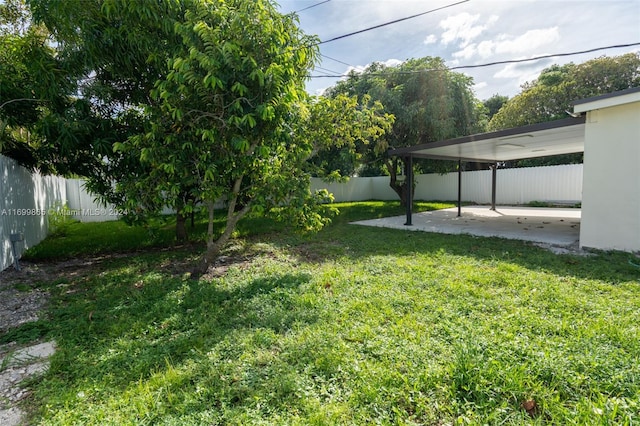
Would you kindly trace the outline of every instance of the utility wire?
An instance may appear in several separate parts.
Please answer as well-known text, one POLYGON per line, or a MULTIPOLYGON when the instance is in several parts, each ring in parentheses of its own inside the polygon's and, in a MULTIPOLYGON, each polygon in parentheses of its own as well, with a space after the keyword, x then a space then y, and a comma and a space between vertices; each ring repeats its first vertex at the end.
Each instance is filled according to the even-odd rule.
MULTIPOLYGON (((453 70, 462 69, 479 68, 497 65, 517 63, 529 62, 547 58, 571 56, 603 50, 618 48, 638 46, 640 42, 633 43, 614 45, 573 52, 543 55, 525 59, 511 60, 497 61, 488 63, 472 65, 462 65, 453 67, 430 69, 425 69, 413 71, 401 71, 400 74, 413 74, 431 71, 453 70)), ((308 76, 311 78, 320 78, 324 77, 337 78, 346 77, 345 73, 340 75, 308 76)), ((376 76, 388 74, 388 73, 381 72, 369 74, 376 76)))
POLYGON ((318 42, 316 45, 324 44, 342 39, 383 27, 418 17, 438 11, 458 5, 464 3, 471 1, 469 0, 463 0, 458 2, 417 14, 387 22, 353 32, 332 38, 331 39, 318 42))
POLYGON ((617 48, 629 47, 636 46, 640 45, 640 42, 637 43, 623 44, 596 48, 580 51, 565 53, 543 55, 527 59, 515 60, 498 61, 484 64, 474 65, 470 65, 453 67, 448 68, 452 70, 456 69, 469 68, 476 68, 490 66, 495 65, 515 63, 525 62, 554 57, 558 57, 571 56, 603 50, 617 48))
POLYGON ((313 69, 316 70, 318 70, 326 74, 334 73, 333 74, 338 73, 338 71, 333 70, 319 66, 317 66, 313 69))
POLYGON ((294 12, 292 13, 299 13, 321 5, 330 1, 332 0, 325 0, 320 2, 309 6, 294 12))
POLYGON ((347 66, 354 67, 353 65, 340 60, 336 59, 324 54, 320 53, 321 56, 325 58, 336 62, 347 66))

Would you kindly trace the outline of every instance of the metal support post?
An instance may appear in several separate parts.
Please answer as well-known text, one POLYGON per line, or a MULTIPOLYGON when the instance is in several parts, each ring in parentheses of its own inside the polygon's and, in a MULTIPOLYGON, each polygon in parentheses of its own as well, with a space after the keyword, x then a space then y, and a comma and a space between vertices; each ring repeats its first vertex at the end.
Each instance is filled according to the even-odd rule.
POLYGON ((461 209, 462 181, 462 173, 461 160, 459 160, 458 163, 458 197, 457 202, 458 212, 456 216, 461 217, 461 209))
POLYGON ((494 211, 496 210, 496 189, 497 167, 497 163, 495 163, 490 165, 492 172, 492 185, 491 206, 491 210, 494 211))
POLYGON ((406 202, 406 221, 405 226, 412 226, 412 216, 413 194, 413 156, 408 156, 405 160, 405 167, 406 165, 405 176, 406 176, 405 183, 407 191, 406 202))
POLYGON ((21 233, 13 233, 11 234, 10 235, 10 239, 12 251, 13 258, 14 260, 14 268, 18 271, 22 270, 21 269, 19 263, 18 256, 18 252, 16 248, 16 243, 24 241, 24 235, 21 233))

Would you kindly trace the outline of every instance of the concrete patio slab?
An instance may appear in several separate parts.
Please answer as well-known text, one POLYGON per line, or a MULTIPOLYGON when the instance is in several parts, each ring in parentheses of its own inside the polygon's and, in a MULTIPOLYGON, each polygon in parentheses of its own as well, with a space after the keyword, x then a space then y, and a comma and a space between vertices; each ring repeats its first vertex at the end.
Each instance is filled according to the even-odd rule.
POLYGON ((468 206, 462 208, 462 216, 457 218, 457 208, 446 209, 429 212, 414 213, 411 226, 405 226, 406 216, 400 216, 354 222, 352 224, 416 231, 421 231, 450 234, 467 234, 488 237, 497 237, 529 241, 557 246, 570 246, 579 242, 581 210, 576 208, 538 208, 498 206, 495 211, 490 210, 490 206, 468 206))

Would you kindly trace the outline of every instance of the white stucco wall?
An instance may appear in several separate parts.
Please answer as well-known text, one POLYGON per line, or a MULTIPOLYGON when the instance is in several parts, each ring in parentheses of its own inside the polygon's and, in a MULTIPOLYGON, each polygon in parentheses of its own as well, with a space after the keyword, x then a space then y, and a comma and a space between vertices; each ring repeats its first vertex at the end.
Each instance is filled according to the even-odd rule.
POLYGON ((580 246, 607 250, 612 249, 628 251, 640 251, 640 101, 621 105, 608 107, 587 112, 587 120, 585 130, 585 145, 580 246))

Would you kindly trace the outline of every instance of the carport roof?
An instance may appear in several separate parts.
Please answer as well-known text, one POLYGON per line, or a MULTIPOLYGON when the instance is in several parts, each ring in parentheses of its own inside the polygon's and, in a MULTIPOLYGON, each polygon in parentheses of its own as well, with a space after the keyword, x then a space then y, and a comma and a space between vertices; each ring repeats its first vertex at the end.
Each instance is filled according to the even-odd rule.
POLYGON ((469 161, 493 163, 497 162, 522 159, 583 152, 584 148, 585 122, 586 117, 584 116, 574 117, 487 133, 478 134, 403 148, 388 151, 390 155, 406 157, 469 161))

